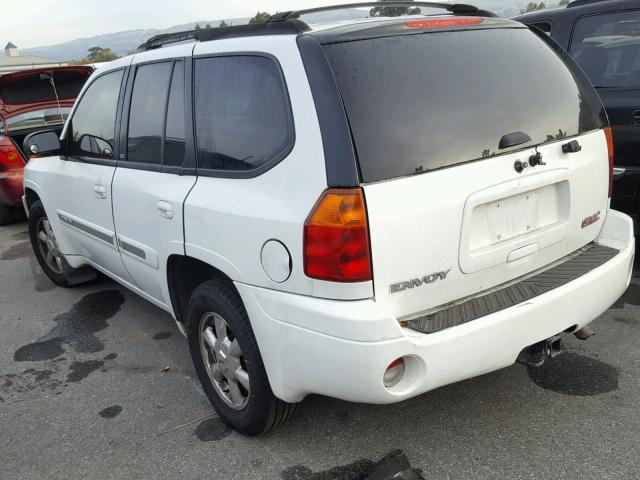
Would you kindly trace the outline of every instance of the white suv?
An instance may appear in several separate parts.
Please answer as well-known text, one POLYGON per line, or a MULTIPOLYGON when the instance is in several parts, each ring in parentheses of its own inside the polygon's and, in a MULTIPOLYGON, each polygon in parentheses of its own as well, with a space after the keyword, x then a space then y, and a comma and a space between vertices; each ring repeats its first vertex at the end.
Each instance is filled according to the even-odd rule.
POLYGON ((437 5, 446 15, 367 19, 310 27, 298 19, 299 12, 278 15, 265 24, 214 29, 153 38, 137 53, 99 68, 85 86, 59 140, 53 132, 39 132, 26 139, 25 150, 39 155, 26 167, 24 199, 34 251, 44 271, 59 285, 70 286, 89 279, 97 269, 171 314, 188 337, 194 364, 207 396, 223 420, 244 434, 259 434, 294 415, 297 403, 311 393, 357 402, 394 403, 442 386, 514 364, 519 355, 545 354, 545 340, 581 329, 607 309, 628 286, 633 264, 634 240, 631 219, 608 208, 611 182, 611 139, 602 105, 581 70, 543 34, 467 6, 437 5))

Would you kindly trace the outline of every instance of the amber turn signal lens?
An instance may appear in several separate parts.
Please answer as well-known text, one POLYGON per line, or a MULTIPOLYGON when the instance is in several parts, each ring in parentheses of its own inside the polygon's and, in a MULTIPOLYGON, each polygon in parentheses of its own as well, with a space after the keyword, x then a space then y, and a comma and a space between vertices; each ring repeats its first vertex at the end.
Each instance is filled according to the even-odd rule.
POLYGON ((367 216, 364 195, 361 187, 351 189, 329 189, 324 192, 306 220, 304 230, 304 264, 305 274, 309 277, 328 281, 347 282, 371 281, 371 265, 367 216))

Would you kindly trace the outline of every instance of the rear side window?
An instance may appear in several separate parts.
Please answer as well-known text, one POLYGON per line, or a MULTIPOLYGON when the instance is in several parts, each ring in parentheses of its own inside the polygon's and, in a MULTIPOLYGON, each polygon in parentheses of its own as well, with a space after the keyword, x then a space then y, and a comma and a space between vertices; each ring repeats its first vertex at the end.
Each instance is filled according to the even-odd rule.
POLYGON ((605 88, 640 88, 640 10, 633 11, 583 17, 576 22, 570 49, 572 56, 585 72, 595 86, 605 88))
POLYGON ((131 100, 127 147, 127 160, 131 162, 137 162, 157 164, 161 164, 163 127, 167 97, 172 68, 172 62, 166 62, 139 66, 137 70, 131 100))
POLYGON ((600 106, 590 86, 581 87, 563 60, 543 41, 527 29, 502 29, 415 34, 325 45, 325 50, 336 77, 350 123, 364 182, 371 182, 420 173, 497 155, 508 151, 498 149, 501 138, 508 133, 525 132, 533 141, 510 150, 577 135, 600 127, 600 106))
POLYGON ((195 60, 194 87, 194 104, 199 168, 222 171, 253 171, 283 158, 291 148, 293 131, 288 97, 281 73, 275 61, 268 57, 240 55, 202 58, 195 60))
POLYGON ((80 100, 72 119, 70 126, 69 155, 78 156, 102 159, 113 159, 116 117, 117 107, 123 71, 119 70, 103 75, 95 80, 87 89, 80 100))
POLYGON ((173 73, 169 96, 165 129, 164 152, 164 165, 179 166, 183 164, 185 156, 185 139, 186 135, 185 122, 184 81, 184 67, 182 61, 177 61, 175 65, 173 73))

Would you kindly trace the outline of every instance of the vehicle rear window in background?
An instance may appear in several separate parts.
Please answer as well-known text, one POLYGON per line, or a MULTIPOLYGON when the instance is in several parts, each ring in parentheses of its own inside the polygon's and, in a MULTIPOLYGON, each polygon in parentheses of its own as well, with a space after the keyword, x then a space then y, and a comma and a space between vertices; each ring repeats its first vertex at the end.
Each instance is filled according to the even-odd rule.
MULTIPOLYGON (((50 82, 47 78, 41 78, 40 74, 31 76, 22 77, 11 83, 0 87, 0 96, 5 104, 13 104, 39 102, 56 101, 56 96, 53 88, 50 82)), ((60 99, 68 99, 77 97, 88 77, 90 73, 82 72, 58 72, 52 71, 59 100, 60 99)))
POLYGON ((166 62, 139 66, 137 70, 132 93, 128 127, 127 160, 131 162, 137 162, 157 164, 161 164, 163 125, 165 115, 167 96, 172 68, 172 62, 166 62))
POLYGON ((525 132, 533 139, 528 145, 538 144, 596 129, 601 125, 599 117, 601 106, 593 101, 594 91, 584 92, 562 59, 545 43, 527 28, 444 32, 398 36, 325 45, 325 50, 338 82, 350 123, 364 182, 371 182, 419 173, 500 154, 509 150, 498 150, 500 139, 507 133, 525 132))
POLYGON ((164 165, 179 166, 183 165, 185 154, 185 114, 184 91, 184 69, 182 60, 175 63, 168 103, 166 124, 165 131, 164 156, 164 165))
POLYGON ((596 87, 611 88, 640 88, 640 10, 590 16, 579 19, 575 25, 570 50, 572 56, 585 72, 596 87))
MULTIPOLYGON (((50 108, 28 112, 9 117, 5 120, 8 132, 13 133, 19 132, 22 130, 45 127, 63 125, 71 110, 70 107, 54 108, 50 108)), ((2 125, 0 122, 0 134, 4 134, 2 125)))
POLYGON ((103 159, 113 159, 117 105, 123 73, 123 70, 119 70, 104 75, 96 79, 87 89, 80 100, 70 123, 69 142, 69 154, 73 156, 89 157, 103 159))
POLYGON ((230 171, 246 171, 255 169, 286 154, 291 144, 292 130, 288 99, 278 66, 272 59, 258 56, 222 56, 197 59, 195 63, 195 113, 199 168, 230 171))

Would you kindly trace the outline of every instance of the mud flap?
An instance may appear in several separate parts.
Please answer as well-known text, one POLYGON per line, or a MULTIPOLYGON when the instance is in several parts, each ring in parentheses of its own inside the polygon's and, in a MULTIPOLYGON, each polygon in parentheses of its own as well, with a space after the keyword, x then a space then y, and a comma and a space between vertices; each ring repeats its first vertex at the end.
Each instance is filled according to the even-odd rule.
POLYGON ((61 256, 61 262, 64 276, 69 284, 73 286, 88 282, 97 278, 97 272, 94 268, 87 266, 79 268, 75 268, 71 267, 64 257, 65 256, 61 256))

